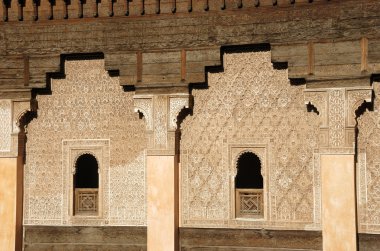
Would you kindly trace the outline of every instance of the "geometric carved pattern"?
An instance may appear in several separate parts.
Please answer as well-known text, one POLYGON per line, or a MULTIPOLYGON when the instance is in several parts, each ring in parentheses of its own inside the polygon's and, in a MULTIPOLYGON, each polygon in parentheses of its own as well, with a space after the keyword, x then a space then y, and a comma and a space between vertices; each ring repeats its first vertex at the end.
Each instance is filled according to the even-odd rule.
POLYGON ((320 147, 340 148, 343 147, 353 147, 355 140, 354 129, 356 125, 356 111, 363 102, 371 102, 372 91, 372 87, 364 87, 362 88, 349 88, 309 89, 305 90, 305 102, 313 105, 318 109, 318 113, 320 113, 322 119, 320 135, 320 147))
POLYGON ((12 123, 11 102, 11 100, 0 100, 0 152, 4 152, 11 151, 11 143, 12 123))
POLYGON ((149 136, 149 142, 148 144, 149 154, 165 153, 171 155, 173 152, 175 145, 175 131, 177 128, 177 118, 182 109, 189 108, 189 93, 174 93, 176 94, 162 95, 142 95, 138 94, 134 95, 134 100, 135 112, 139 112, 143 114, 146 121, 146 129, 149 136))
POLYGON ((65 61, 65 79, 52 79, 52 95, 37 95, 38 117, 28 124, 26 150, 25 183, 24 204, 24 223, 42 225, 68 225, 72 224, 91 225, 111 224, 116 225, 146 225, 145 193, 145 156, 147 141, 144 124, 133 111, 133 94, 125 93, 120 86, 118 78, 111 78, 104 69, 104 60, 65 61), (69 147, 70 142, 78 142, 73 144, 82 144, 76 154, 84 153, 88 147, 97 159, 103 158, 100 164, 100 168, 99 193, 99 209, 103 220, 81 221, 75 218, 70 222, 69 211, 70 204, 68 187, 72 187, 67 177, 72 177, 72 166, 66 163, 68 159, 74 161, 75 156, 67 157, 63 150, 74 153, 75 149, 69 147), (102 158, 96 154, 103 152, 102 158), (66 149, 64 142, 69 142, 66 149))
POLYGON ((236 207, 237 207, 236 212, 236 217, 250 218, 261 217, 263 216, 263 193, 262 189, 236 189, 236 202, 237 200, 236 207))
POLYGON ((98 212, 98 189, 97 189, 76 188, 78 189, 75 189, 75 215, 96 215, 98 212))
POLYGON ((330 127, 329 133, 330 147, 343 147, 345 142, 345 113, 344 107, 345 103, 345 94, 344 89, 335 89, 329 93, 329 129, 330 127))
POLYGON ((315 208, 320 209, 314 202, 313 153, 319 146, 319 134, 321 119, 317 114, 308 112, 304 103, 304 86, 290 86, 286 70, 273 70, 270 51, 249 53, 224 54, 224 72, 208 74, 208 90, 193 90, 194 102, 193 116, 186 117, 182 124, 181 145, 182 225, 192 227, 231 227, 244 228, 267 227, 285 227, 297 229, 313 228, 315 208), (233 161, 238 156, 229 156, 230 145, 244 147, 251 144, 256 155, 256 144, 265 144, 268 163, 266 168, 262 168, 264 180, 264 194, 267 188, 268 199, 264 199, 264 208, 268 213, 264 220, 236 220, 233 213, 235 202, 231 187, 234 178, 233 161))

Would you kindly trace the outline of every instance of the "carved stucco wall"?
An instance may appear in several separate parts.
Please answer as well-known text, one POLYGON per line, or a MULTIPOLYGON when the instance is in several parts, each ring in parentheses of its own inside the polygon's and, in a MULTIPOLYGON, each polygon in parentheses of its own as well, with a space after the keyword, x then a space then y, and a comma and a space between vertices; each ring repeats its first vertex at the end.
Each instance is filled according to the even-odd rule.
POLYGON ((271 61, 270 52, 257 52, 253 53, 224 54, 224 72, 209 74, 208 79, 209 88, 205 90, 194 90, 194 115, 186 118, 182 124, 181 152, 182 212, 182 225, 194 227, 230 227, 247 228, 256 227, 298 229, 318 229, 320 222, 319 169, 319 162, 314 163, 314 150, 318 148, 319 141, 318 137, 321 120, 317 114, 307 112, 304 99, 304 86, 290 86, 286 70, 274 70, 271 61), (265 154, 266 166, 263 170, 266 214, 264 220, 235 220, 233 213, 234 202, 233 195, 233 182, 236 171, 234 160, 243 149, 250 149, 259 156, 265 154))
POLYGON ((38 95, 38 117, 31 122, 27 129, 24 208, 24 223, 42 225, 65 225, 78 224, 97 225, 101 224, 118 225, 146 225, 145 152, 147 142, 146 138, 144 121, 139 119, 138 114, 133 112, 133 94, 124 92, 120 86, 118 78, 110 78, 104 68, 104 60, 84 60, 82 61, 65 61, 65 68, 66 79, 52 79, 52 95, 38 95), (75 220, 68 218, 70 195, 67 189, 72 171, 69 163, 75 156, 70 157, 70 153, 80 153, 79 149, 87 148, 101 156, 95 156, 102 159, 101 172, 104 200, 103 219, 97 221, 75 220))
POLYGON ((378 98, 380 94, 380 83, 374 83, 374 111, 366 111, 362 116, 358 118, 358 158, 357 169, 358 199, 358 207, 359 229, 360 232, 375 233, 380 233, 380 101, 378 98))
POLYGON ((0 100, 0 152, 7 152, 11 150, 11 139, 12 125, 11 121, 12 117, 11 106, 11 100, 0 100))

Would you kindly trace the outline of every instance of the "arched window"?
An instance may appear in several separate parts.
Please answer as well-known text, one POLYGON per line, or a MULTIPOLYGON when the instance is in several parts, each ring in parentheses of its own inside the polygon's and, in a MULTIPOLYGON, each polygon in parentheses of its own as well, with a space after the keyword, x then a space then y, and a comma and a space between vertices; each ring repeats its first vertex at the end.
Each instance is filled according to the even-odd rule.
POLYGON ((75 215, 96 215, 98 212, 98 199, 99 179, 98 164, 97 160, 93 155, 89 154, 82 154, 76 161, 75 165, 74 184, 75 195, 74 202, 74 209, 75 215))
POLYGON ((236 217, 251 218, 259 218, 263 217, 263 178, 261 174, 261 162, 258 156, 251 152, 245 152, 239 156, 237 163, 237 174, 235 178, 236 210, 236 217))

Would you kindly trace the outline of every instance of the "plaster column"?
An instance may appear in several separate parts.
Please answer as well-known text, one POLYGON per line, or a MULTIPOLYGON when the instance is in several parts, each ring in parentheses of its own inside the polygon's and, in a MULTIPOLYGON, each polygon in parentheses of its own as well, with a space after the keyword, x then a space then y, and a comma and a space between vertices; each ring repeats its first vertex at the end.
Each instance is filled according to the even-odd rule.
POLYGON ((322 193, 322 220, 323 250, 326 251, 334 251, 338 250, 347 251, 353 251, 357 250, 357 242, 356 235, 357 231, 356 222, 356 207, 355 184, 354 154, 321 154, 321 161, 322 193))
POLYGON ((147 205, 148 241, 147 246, 149 251, 171 251, 178 250, 178 168, 176 156, 147 156, 147 199, 148 197, 147 205))
POLYGON ((16 238, 16 204, 17 182, 17 158, 0 158, 0 220, 1 224, 0 233, 0 250, 15 250, 16 238))
POLYGON ((181 110, 189 107, 189 94, 185 93, 174 93, 176 94, 135 95, 134 99, 135 111, 142 113, 146 121, 146 127, 148 138, 147 161, 147 251, 179 251, 178 230, 179 207, 178 202, 178 158, 177 117, 181 110))
POLYGON ((24 131, 20 132, 19 127, 20 118, 24 115, 30 105, 29 100, 22 99, 20 100, 0 100, 0 187, 0 250, 19 251, 22 249, 22 222, 23 192, 23 154, 25 136, 24 131))
MULTIPOLYGON (((372 87, 366 87, 359 88, 329 88, 307 89, 305 92, 305 99, 306 103, 314 106, 318 111, 321 123, 319 144, 320 168, 321 196, 321 200, 315 203, 321 204, 321 217, 317 217, 317 224, 322 219, 323 251, 331 251, 340 250, 345 251, 353 251, 357 250, 357 227, 356 204, 355 161, 355 134, 356 120, 357 116, 356 112, 363 102, 371 102, 372 92, 372 87)), ((323 86, 331 86, 336 83, 325 82, 323 86)))

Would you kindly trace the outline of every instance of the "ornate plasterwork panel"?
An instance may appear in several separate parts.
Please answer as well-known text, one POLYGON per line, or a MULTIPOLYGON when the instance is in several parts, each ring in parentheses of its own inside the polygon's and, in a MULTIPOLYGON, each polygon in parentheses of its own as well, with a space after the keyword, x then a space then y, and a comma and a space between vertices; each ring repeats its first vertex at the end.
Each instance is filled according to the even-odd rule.
POLYGON ((11 145, 12 139, 11 135, 12 131, 12 111, 11 107, 12 103, 11 100, 0 100, 0 152, 7 152, 11 151, 11 145))
POLYGON ((19 141, 18 134, 20 131, 20 125, 19 123, 21 118, 30 108, 30 101, 27 99, 20 99, 18 100, 0 100, 0 157, 14 157, 18 156, 18 152, 19 150, 18 145, 19 141))
POLYGON ((185 93, 176 93, 174 94, 142 95, 140 94, 134 95, 134 100, 135 112, 139 112, 142 113, 145 119, 148 138, 148 153, 156 155, 167 154, 172 155, 175 151, 175 132, 177 128, 177 122, 178 116, 182 109, 189 108, 189 94, 185 93))
POLYGON ((314 149, 318 148, 321 117, 314 113, 308 113, 304 101, 304 86, 290 86, 287 75, 287 70, 274 70, 271 63, 270 52, 257 52, 253 53, 224 54, 224 72, 209 74, 208 79, 209 88, 205 90, 193 90, 194 102, 194 116, 187 117, 182 124, 181 148, 182 220, 183 226, 200 227, 221 227, 254 228, 260 227, 297 229, 318 228, 314 214, 314 210, 320 210, 320 205, 316 205, 314 187, 316 180, 313 161, 314 157, 314 149), (268 190, 265 205, 267 211, 265 220, 237 220, 233 218, 233 200, 230 187, 233 177, 233 162, 236 154, 231 154, 232 144, 236 149, 253 148, 264 145, 263 149, 267 158, 265 172, 265 185, 268 190))
POLYGON ((356 114, 355 113, 358 108, 365 102, 371 102, 372 96, 372 87, 359 87, 357 88, 351 88, 311 89, 305 90, 305 104, 309 103, 315 106, 322 119, 320 134, 320 146, 327 148, 337 148, 354 147, 355 139, 356 114))
POLYGON ((145 159, 147 142, 144 121, 140 120, 138 114, 133 112, 133 94, 125 93, 120 86, 118 78, 111 78, 105 70, 103 60, 85 60, 81 61, 65 61, 66 79, 52 79, 52 95, 37 95, 38 117, 29 124, 27 130, 24 207, 24 223, 40 225, 146 225, 146 208, 145 159), (91 152, 101 161, 102 211, 101 217, 92 220, 80 219, 72 219, 70 212, 70 191, 72 175, 72 164, 76 156, 86 151, 91 152))
POLYGON ((340 147, 344 146, 345 132, 344 133, 345 125, 345 118, 344 101, 345 99, 344 94, 344 90, 340 89, 336 89, 329 93, 329 111, 328 115, 329 119, 329 139, 331 147, 340 147))
POLYGON ((380 94, 380 83, 374 83, 374 92, 375 96, 374 103, 374 111, 372 112, 367 111, 362 116, 358 118, 358 151, 357 166, 358 202, 359 232, 374 233, 380 233, 380 150, 380 103, 378 98, 380 94))

